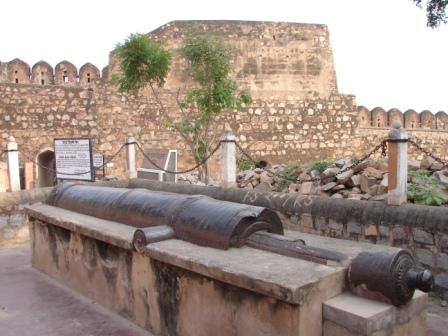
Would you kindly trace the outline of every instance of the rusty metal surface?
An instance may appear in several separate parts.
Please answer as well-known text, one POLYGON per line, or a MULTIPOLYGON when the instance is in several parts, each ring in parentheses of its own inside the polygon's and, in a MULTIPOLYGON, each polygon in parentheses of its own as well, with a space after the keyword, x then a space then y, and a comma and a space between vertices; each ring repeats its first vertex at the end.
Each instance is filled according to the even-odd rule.
POLYGON ((401 249, 397 251, 371 252, 363 252, 353 259, 348 270, 348 279, 350 286, 355 287, 361 285, 365 285, 367 289, 373 292, 378 292, 388 299, 394 306, 400 306, 410 301, 416 288, 428 293, 432 289, 434 282, 434 278, 430 271, 416 266, 412 255, 406 250, 401 249))
POLYGON ((282 224, 277 214, 273 211, 260 207, 216 200, 202 195, 185 195, 136 189, 113 188, 67 183, 55 188, 46 202, 51 205, 92 216, 125 224, 140 228, 162 225, 169 225, 174 231, 176 237, 200 245, 223 249, 244 245, 248 237, 253 233, 260 230, 265 230, 272 233, 283 234, 282 224))
POLYGON ((344 265, 347 261, 347 256, 339 252, 317 247, 307 246, 304 240, 298 239, 292 239, 282 236, 265 232, 257 232, 252 234, 247 241, 247 245, 251 247, 268 251, 283 255, 302 259, 326 265, 344 265))

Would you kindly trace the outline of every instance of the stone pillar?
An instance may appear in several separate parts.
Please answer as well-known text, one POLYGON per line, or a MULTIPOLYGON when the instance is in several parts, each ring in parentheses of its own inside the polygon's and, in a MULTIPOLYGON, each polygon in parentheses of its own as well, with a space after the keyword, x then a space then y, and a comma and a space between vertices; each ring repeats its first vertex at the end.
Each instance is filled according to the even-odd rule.
POLYGON ((128 138, 127 136, 125 143, 127 146, 127 174, 128 178, 135 178, 137 177, 136 164, 136 156, 135 139, 133 136, 129 136, 128 138))
POLYGON ((389 171, 388 180, 388 205, 400 205, 407 202, 407 181, 408 159, 408 145, 407 141, 408 137, 406 129, 404 129, 399 121, 394 121, 391 129, 389 133, 388 152, 388 167, 389 171))
POLYGON ((21 189, 20 184, 20 172, 19 167, 18 146, 15 141, 14 137, 10 136, 6 147, 7 151, 8 176, 9 178, 9 191, 18 191, 21 189))
POLYGON ((235 137, 230 131, 226 131, 221 139, 221 186, 224 188, 232 188, 236 187, 236 152, 235 137))

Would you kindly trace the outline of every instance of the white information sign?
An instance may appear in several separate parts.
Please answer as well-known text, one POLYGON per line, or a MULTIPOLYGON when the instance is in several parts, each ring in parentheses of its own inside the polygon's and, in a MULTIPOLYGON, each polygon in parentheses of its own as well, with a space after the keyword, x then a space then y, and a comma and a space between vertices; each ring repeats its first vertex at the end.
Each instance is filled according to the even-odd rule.
POLYGON ((54 139, 54 149, 57 175, 56 175, 57 179, 83 180, 94 181, 94 175, 92 155, 92 149, 90 139, 80 138, 74 138, 70 139, 54 139))
POLYGON ((103 166, 104 162, 104 157, 103 155, 99 153, 95 153, 94 155, 93 153, 93 162, 94 168, 101 168, 103 166))

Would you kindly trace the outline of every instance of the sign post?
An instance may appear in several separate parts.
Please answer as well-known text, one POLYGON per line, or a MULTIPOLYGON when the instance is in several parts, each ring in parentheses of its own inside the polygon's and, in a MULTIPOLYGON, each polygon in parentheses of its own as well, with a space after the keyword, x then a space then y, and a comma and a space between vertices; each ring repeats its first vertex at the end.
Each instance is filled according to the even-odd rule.
POLYGON ((94 172, 92 152, 91 140, 87 138, 69 138, 65 139, 54 139, 54 149, 56 165, 56 178, 63 180, 75 180, 94 181, 94 172))

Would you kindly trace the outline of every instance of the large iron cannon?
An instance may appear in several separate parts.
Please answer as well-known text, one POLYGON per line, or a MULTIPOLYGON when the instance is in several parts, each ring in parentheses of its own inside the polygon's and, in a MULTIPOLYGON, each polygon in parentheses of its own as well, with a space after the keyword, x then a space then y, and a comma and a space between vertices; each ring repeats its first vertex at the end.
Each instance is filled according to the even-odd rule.
POLYGON ((281 220, 275 212, 266 208, 216 200, 202 195, 187 195, 136 189, 114 188, 68 183, 55 187, 47 202, 51 205, 92 216, 125 224, 136 227, 133 244, 137 251, 143 252, 148 244, 172 238, 180 239, 199 245, 222 249, 226 249, 245 245, 255 248, 328 265, 347 266, 347 279, 350 287, 363 286, 369 290, 379 293, 386 299, 397 306, 404 304, 412 298, 415 289, 430 291, 434 282, 432 274, 427 270, 417 267, 411 254, 405 250, 397 249, 385 252, 361 253, 351 261, 341 252, 306 245, 304 240, 291 238, 284 235, 281 220))

